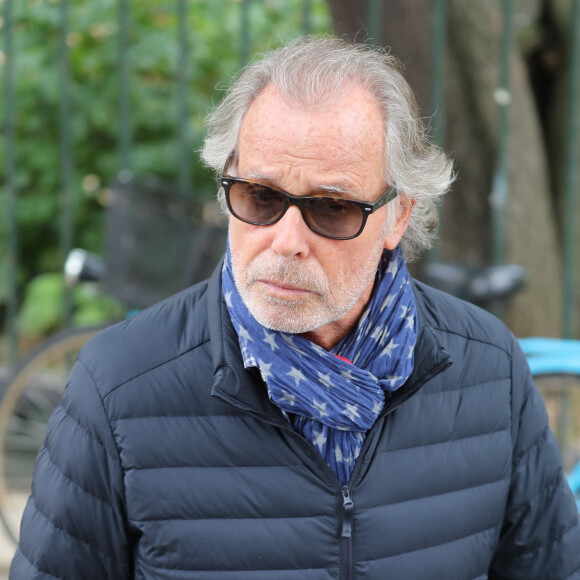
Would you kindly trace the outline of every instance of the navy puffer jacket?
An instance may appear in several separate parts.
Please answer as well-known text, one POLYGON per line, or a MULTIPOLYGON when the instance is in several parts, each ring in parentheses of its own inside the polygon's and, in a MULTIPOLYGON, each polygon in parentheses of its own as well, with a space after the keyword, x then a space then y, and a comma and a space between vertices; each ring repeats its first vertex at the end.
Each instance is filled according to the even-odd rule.
POLYGON ((244 370, 237 339, 221 296, 219 270, 211 280, 184 292, 97 336, 82 350, 61 404, 52 417, 47 439, 37 462, 34 489, 23 519, 20 547, 12 564, 11 579, 84 580, 162 579, 183 580, 320 580, 348 578, 385 580, 580 579, 580 528, 573 498, 563 475, 557 446, 548 428, 546 414, 517 343, 501 323, 480 310, 419 284, 415 285, 419 330, 415 370, 404 387, 389 396, 383 413, 369 433, 349 483, 343 488, 314 448, 294 432, 278 408, 270 402, 258 372, 244 370))

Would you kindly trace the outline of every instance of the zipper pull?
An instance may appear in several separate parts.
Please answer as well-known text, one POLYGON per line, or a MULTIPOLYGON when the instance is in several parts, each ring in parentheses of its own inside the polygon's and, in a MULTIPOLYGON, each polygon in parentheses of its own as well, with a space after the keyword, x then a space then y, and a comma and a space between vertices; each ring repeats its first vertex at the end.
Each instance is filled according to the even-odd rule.
POLYGON ((343 502, 343 517, 341 537, 344 538, 352 538, 352 525, 354 505, 352 500, 348 486, 342 486, 343 502))

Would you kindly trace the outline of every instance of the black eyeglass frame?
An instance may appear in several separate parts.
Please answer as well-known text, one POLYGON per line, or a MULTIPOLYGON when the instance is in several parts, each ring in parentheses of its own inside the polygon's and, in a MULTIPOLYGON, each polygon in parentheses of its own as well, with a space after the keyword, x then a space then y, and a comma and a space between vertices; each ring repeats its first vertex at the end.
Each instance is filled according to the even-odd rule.
POLYGON ((312 196, 295 196, 286 192, 256 181, 224 175, 219 180, 225 196, 227 206, 232 215, 241 221, 253 225, 266 226, 275 224, 283 217, 291 205, 297 206, 307 227, 316 234, 329 239, 338 240, 349 240, 358 237, 365 228, 368 216, 396 198, 400 194, 396 188, 390 187, 374 202, 366 202, 349 199, 339 196, 318 195, 312 196), (304 209, 307 202, 314 199, 338 200, 355 206, 360 209, 362 218, 359 230, 353 235, 342 237, 334 236, 320 232, 310 223, 304 209), (285 205, 279 216, 272 220, 265 223, 257 222, 243 218, 233 210, 230 200, 230 189, 234 182, 256 185, 273 191, 283 196, 285 200, 285 205))

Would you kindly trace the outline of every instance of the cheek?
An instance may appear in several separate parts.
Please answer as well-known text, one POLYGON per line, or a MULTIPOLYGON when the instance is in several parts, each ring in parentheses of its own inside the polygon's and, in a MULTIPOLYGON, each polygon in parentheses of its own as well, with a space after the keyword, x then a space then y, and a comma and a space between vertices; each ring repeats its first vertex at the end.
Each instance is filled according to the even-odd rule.
POLYGON ((247 265, 255 256, 263 251, 267 246, 267 232, 263 231, 267 228, 265 228, 244 223, 230 216, 229 231, 229 245, 231 253, 241 265, 247 265))

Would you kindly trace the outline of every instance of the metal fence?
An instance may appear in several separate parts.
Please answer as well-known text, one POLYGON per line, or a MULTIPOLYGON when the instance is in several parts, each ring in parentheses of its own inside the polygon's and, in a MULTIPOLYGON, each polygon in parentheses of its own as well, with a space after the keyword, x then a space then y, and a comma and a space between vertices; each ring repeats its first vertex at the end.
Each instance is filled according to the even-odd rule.
MULTIPOLYGON (((19 238, 17 219, 19 201, 18 178, 19 167, 15 127, 18 121, 16 109, 15 77, 18 73, 18 57, 14 45, 14 10, 18 0, 3 0, 2 28, 3 38, 3 76, 4 201, 6 260, 5 268, 6 288, 6 319, 7 352, 10 359, 16 356, 17 335, 19 238)), ((570 24, 572 43, 570 68, 567 152, 565 168, 564 223, 564 321, 563 336, 570 337, 573 332, 578 258, 575 253, 577 224, 578 180, 575 153, 578 147, 578 114, 580 77, 580 0, 572 0, 572 16, 570 24)), ((61 253, 64 257, 73 246, 74 151, 71 134, 71 91, 71 55, 69 22, 73 3, 69 0, 60 0, 52 7, 60 35, 58 60, 59 112, 58 130, 54 146, 59 148, 60 172, 60 235, 61 253)), ((498 127, 496 149, 496 161, 491 197, 494 243, 493 256, 496 263, 504 263, 506 252, 506 208, 510 192, 507 171, 509 153, 510 77, 510 53, 513 42, 514 0, 500 0, 503 12, 503 37, 501 45, 501 72, 496 93, 498 127)), ((176 103, 175 131, 177 140, 175 180, 182 192, 193 188, 190 159, 187 152, 192 146, 186 122, 192 111, 190 94, 192 54, 196 49, 187 24, 187 14, 192 5, 186 0, 174 0, 172 5, 178 25, 174 40, 177 54, 176 103)), ((118 80, 118 110, 117 171, 131 170, 134 141, 130 96, 133 79, 130 53, 132 12, 131 0, 117 0, 117 60, 115 74, 118 80)), ((445 121, 444 82, 447 6, 445 0, 431 0, 431 38, 432 72, 431 93, 432 139, 443 146, 445 121)), ((239 21, 237 38, 227 38, 238 55, 238 64, 247 63, 253 50, 252 0, 237 0, 239 21)), ((367 29, 370 38, 380 39, 381 11, 386 8, 380 0, 366 0, 367 29)), ((300 33, 313 32, 312 18, 313 0, 301 0, 299 8, 302 25, 300 33)), ((70 302, 64 302, 64 318, 68 317, 70 302)))

